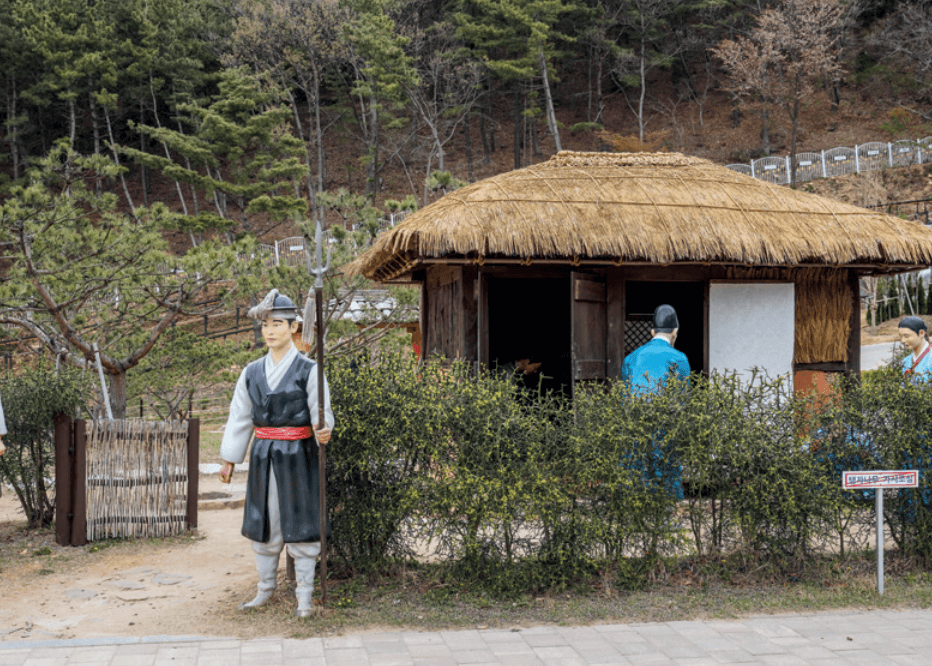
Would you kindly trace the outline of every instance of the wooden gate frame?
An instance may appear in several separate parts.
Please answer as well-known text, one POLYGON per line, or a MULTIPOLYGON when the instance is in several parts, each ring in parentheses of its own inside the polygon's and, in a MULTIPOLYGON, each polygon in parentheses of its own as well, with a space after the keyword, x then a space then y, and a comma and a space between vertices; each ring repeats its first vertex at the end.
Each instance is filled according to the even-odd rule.
MULTIPOLYGON (((56 480, 56 542, 63 546, 81 546, 87 543, 86 533, 87 529, 86 518, 87 501, 86 494, 87 461, 86 456, 87 432, 87 421, 82 419, 73 420, 69 416, 59 413, 54 419, 54 437, 56 480)), ((187 453, 187 482, 186 529, 192 530, 197 528, 198 518, 199 444, 199 418, 190 418, 188 424, 187 453)))

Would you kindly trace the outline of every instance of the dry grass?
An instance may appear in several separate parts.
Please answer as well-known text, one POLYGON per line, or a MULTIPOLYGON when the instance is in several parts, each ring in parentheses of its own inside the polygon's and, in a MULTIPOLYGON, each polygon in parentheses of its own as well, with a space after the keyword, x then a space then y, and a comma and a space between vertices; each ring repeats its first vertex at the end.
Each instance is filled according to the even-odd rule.
POLYGON ((799 613, 844 609, 901 608, 932 607, 932 578, 915 563, 892 554, 888 562, 885 597, 877 596, 873 559, 866 555, 832 562, 800 575, 785 572, 775 576, 759 568, 744 570, 733 560, 717 562, 688 561, 646 589, 628 589, 611 574, 596 578, 575 589, 501 597, 488 594, 473 580, 457 585, 433 583, 421 573, 369 581, 332 581, 328 608, 308 621, 293 618, 294 601, 290 586, 277 592, 268 606, 246 614, 235 611, 233 598, 247 597, 251 590, 238 591, 220 611, 221 619, 254 635, 314 636, 385 630, 433 631, 472 628, 511 628, 551 624, 578 626, 592 624, 679 621, 780 613, 799 613))
POLYGON ((891 216, 753 179, 698 158, 672 153, 574 153, 564 151, 544 163, 495 176, 462 188, 408 217, 403 223, 379 237, 371 249, 347 268, 351 272, 386 281, 407 273, 417 260, 456 256, 478 262, 495 257, 528 260, 544 258, 601 260, 617 264, 642 261, 655 263, 700 262, 771 266, 868 264, 883 269, 932 263, 932 230, 891 216))

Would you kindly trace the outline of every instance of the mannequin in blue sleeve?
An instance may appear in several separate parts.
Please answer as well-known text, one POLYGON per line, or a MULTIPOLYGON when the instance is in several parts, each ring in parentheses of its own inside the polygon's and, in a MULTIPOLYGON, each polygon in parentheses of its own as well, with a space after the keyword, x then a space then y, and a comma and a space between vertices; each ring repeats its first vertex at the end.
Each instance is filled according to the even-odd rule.
POLYGON ((690 368, 686 355, 674 348, 679 328, 679 323, 675 309, 669 305, 660 305, 655 310, 653 316, 652 340, 638 348, 625 358, 623 365, 621 379, 630 383, 634 392, 639 395, 647 393, 656 394, 665 386, 668 377, 671 372, 681 379, 688 377, 690 368))

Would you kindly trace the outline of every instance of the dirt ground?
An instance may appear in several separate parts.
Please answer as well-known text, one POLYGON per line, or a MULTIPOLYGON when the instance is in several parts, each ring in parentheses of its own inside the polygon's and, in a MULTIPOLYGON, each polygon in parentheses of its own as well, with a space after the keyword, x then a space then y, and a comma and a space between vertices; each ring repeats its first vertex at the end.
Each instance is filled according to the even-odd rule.
MULTIPOLYGON (((0 643, 28 639, 57 639, 111 636, 174 635, 235 636, 276 635, 276 626, 263 617, 260 622, 245 622, 235 605, 252 597, 257 576, 249 543, 240 533, 242 505, 206 511, 202 500, 197 534, 164 539, 110 542, 76 548, 57 546, 52 532, 26 533, 19 502, 6 488, 0 501, 0 643)), ((200 475, 200 497, 207 498, 229 491, 214 475, 200 475)), ((245 474, 238 473, 233 485, 245 483, 245 474)), ((284 556, 279 576, 284 577, 284 556)))

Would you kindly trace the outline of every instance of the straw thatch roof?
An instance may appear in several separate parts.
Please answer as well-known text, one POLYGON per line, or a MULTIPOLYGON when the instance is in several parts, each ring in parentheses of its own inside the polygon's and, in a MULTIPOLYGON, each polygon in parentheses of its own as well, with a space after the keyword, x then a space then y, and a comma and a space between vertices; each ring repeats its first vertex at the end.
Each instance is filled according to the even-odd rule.
POLYGON ((545 163, 495 176, 459 189, 415 213, 376 240, 373 247, 349 266, 350 272, 378 280, 392 280, 404 275, 420 263, 455 258, 482 263, 491 259, 535 260, 562 259, 576 263, 595 260, 607 263, 646 262, 662 264, 689 262, 767 266, 827 265, 832 266, 858 265, 885 271, 932 264, 932 231, 917 223, 747 177, 702 159, 675 154, 560 153, 545 163))

